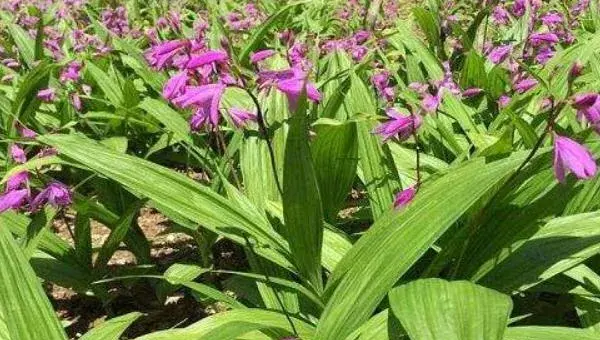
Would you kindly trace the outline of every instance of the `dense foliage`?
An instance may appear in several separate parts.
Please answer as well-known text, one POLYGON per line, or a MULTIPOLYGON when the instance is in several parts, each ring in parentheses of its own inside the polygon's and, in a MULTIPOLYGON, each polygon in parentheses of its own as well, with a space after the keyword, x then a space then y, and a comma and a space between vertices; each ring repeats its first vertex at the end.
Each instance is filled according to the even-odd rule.
POLYGON ((8 0, 0 2, 0 147, 2 190, 0 197, 0 339, 67 339, 67 334, 40 282, 71 289, 101 302, 112 318, 84 334, 82 340, 119 339, 129 326, 145 317, 140 313, 110 314, 117 284, 133 289, 142 282, 150 283, 156 299, 163 301, 176 290, 192 296, 202 305, 219 306, 217 314, 144 335, 140 339, 573 339, 600 339, 600 181, 595 160, 600 156, 600 6, 598 0, 420 1, 273 1, 8 0), (151 207, 171 220, 168 232, 188 234, 198 253, 197 261, 183 261, 164 268, 151 256, 150 243, 137 222, 141 210, 151 207), (240 259, 233 268, 215 259, 215 247, 227 242, 240 259), (114 269, 109 262, 119 248, 135 255, 135 265, 114 269), (92 220, 108 227, 111 232, 99 249, 92 246, 92 220), (68 215, 72 219, 67 240, 51 229, 53 220, 68 215))

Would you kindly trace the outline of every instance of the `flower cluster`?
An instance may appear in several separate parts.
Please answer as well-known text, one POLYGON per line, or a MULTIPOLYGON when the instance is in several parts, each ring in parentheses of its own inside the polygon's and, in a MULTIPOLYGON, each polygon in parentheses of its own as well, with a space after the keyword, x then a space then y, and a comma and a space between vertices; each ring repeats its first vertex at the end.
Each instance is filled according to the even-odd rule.
POLYGON ((326 53, 331 53, 336 50, 342 50, 348 53, 356 61, 361 61, 368 52, 369 50, 365 44, 371 36, 371 33, 365 30, 360 30, 348 38, 340 39, 329 40, 323 43, 320 49, 326 53))
MULTIPOLYGON (((72 202, 70 189, 60 182, 54 181, 50 183, 44 188, 39 191, 34 192, 31 187, 29 173, 26 171, 20 171, 9 177, 6 183, 4 192, 0 196, 0 213, 10 209, 16 210, 25 209, 32 212, 37 211, 47 204, 57 208, 67 206, 72 202)), ((9 155, 13 162, 21 165, 27 161, 27 156, 25 150, 17 144, 12 144, 9 149, 9 155)), ((32 131, 19 125, 19 131, 22 137, 28 139, 33 138, 37 135, 32 131)), ((54 153, 47 150, 42 150, 37 157, 43 157, 54 153)))

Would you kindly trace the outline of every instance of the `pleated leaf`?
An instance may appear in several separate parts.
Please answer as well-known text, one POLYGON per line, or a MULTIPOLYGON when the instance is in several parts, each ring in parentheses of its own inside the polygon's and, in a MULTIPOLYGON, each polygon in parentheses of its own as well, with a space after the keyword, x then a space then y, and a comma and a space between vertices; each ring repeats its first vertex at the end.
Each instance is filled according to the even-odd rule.
POLYGON ((319 339, 337 339, 346 336, 368 319, 377 306, 397 280, 406 272, 449 227, 483 196, 490 193, 510 174, 515 170, 523 159, 521 154, 506 159, 486 164, 482 158, 467 162, 435 180, 424 184, 412 203, 400 211, 389 211, 376 222, 358 241, 337 266, 328 284, 326 295, 330 296, 324 312, 319 323, 317 335, 319 339))
POLYGON ((158 208, 164 207, 167 215, 173 211, 179 218, 183 217, 225 236, 241 244, 247 243, 244 235, 255 239, 258 243, 254 250, 259 254, 289 270, 294 270, 287 257, 288 247, 284 239, 273 231, 266 218, 255 210, 247 208, 252 206, 251 202, 241 205, 226 199, 208 188, 190 179, 184 175, 142 159, 113 151, 92 140, 76 135, 48 135, 39 137, 39 140, 57 148, 61 157, 67 157, 107 177, 124 185, 137 194, 151 199, 158 208))
POLYGON ((598 334, 585 329, 570 328, 564 327, 553 327, 531 326, 524 326, 522 327, 510 327, 506 329, 504 340, 584 340, 598 340, 598 334))
MULTIPOLYGON (((260 309, 239 309, 215 314, 185 328, 160 331, 137 338, 139 340, 229 340, 253 331, 271 329, 281 330, 290 335, 292 335, 293 330, 288 320, 284 314, 260 309)), ((308 340, 313 338, 314 330, 313 326, 299 319, 291 318, 291 319, 300 339, 308 340)))
POLYGON ((51 340, 68 339, 36 275, 21 250, 16 243, 8 228, 0 227, 0 313, 12 340, 33 340, 46 339, 51 340))
POLYGON ((79 340, 119 340, 123 332, 135 321, 143 314, 135 311, 109 320, 95 327, 83 335, 79 340))
POLYGON ((306 114, 306 101, 304 97, 302 105, 290 119, 289 130, 285 149, 285 153, 282 202, 285 225, 284 232, 290 247, 294 262, 301 275, 319 291, 323 288, 321 269, 321 254, 323 239, 323 213, 318 183, 312 159, 308 138, 308 118, 306 114))
POLYGON ((412 340, 502 340, 503 336, 512 308, 512 302, 509 296, 467 281, 457 281, 451 282, 439 279, 424 279, 411 282, 394 289, 389 293, 390 305, 392 310, 412 340))

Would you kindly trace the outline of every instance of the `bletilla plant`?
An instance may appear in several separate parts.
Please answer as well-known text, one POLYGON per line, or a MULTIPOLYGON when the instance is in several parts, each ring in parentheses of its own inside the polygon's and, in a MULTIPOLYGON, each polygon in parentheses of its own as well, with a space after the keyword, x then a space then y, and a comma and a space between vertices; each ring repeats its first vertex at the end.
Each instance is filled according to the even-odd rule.
POLYGON ((297 339, 308 340, 409 339, 585 340, 600 339, 600 264, 600 180, 597 163, 600 152, 600 4, 593 0, 428 1, 420 3, 394 0, 308 1, 203 1, 6 0, 0 3, 0 127, 3 167, 0 171, 0 339, 33 339, 297 339), (58 303, 48 287, 68 288, 71 304, 58 303), (86 311, 103 314, 93 323, 86 311), (161 249, 163 233, 170 249, 161 249), (68 308, 84 300, 86 308, 68 308), (160 228, 160 243, 153 235, 160 228), (70 309, 57 313, 54 306, 70 309))

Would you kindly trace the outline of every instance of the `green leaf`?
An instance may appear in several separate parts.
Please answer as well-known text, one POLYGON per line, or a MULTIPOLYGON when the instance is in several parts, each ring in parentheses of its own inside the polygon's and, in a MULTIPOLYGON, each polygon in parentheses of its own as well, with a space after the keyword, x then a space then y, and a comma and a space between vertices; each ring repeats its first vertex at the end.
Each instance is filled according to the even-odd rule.
MULTIPOLYGON (((257 330, 262 330, 275 329, 284 331, 289 335, 293 334, 293 331, 288 320, 284 314, 260 309, 240 309, 219 313, 204 319, 185 328, 160 331, 137 338, 137 340, 187 340, 191 339, 200 340, 227 340, 234 339, 249 332, 257 330)), ((313 338, 314 330, 313 326, 305 322, 295 318, 290 318, 301 339, 309 339, 313 338)))
POLYGON ((119 340, 123 332, 135 321, 143 314, 135 311, 109 320, 95 327, 83 335, 79 340, 119 340))
MULTIPOLYGON (((359 167, 361 171, 361 179, 367 189, 371 208, 374 219, 378 218, 387 210, 392 206, 394 192, 400 188, 396 170, 388 146, 384 144, 382 145, 380 139, 372 133, 377 123, 369 121, 357 122, 359 167)), ((377 107, 371 91, 367 87, 363 81, 355 74, 351 74, 351 80, 352 84, 347 96, 344 107, 348 113, 348 117, 353 117, 361 113, 366 114, 373 114, 377 111, 377 107)))
POLYGON ((166 127, 166 129, 174 134, 176 138, 184 141, 190 145, 194 145, 190 133, 190 129, 188 124, 181 114, 176 111, 163 101, 147 97, 138 104, 138 107, 145 111, 156 119, 166 127))
POLYGON ((285 152, 283 186, 283 193, 282 197, 284 221, 285 221, 284 234, 289 244, 294 261, 299 272, 317 291, 321 291, 323 286, 321 264, 321 254, 323 238, 323 213, 318 183, 311 155, 308 138, 308 118, 306 114, 307 108, 306 98, 304 94, 300 106, 294 115, 290 118, 289 129, 286 143, 285 152))
POLYGON ((17 24, 9 23, 8 26, 8 30, 18 50, 21 57, 25 63, 30 69, 34 68, 35 58, 35 40, 31 38, 27 32, 17 24))
MULTIPOLYGON (((57 65, 40 62, 40 64, 35 67, 24 76, 20 83, 18 91, 13 102, 13 107, 12 111, 16 114, 18 119, 22 122, 26 123, 32 120, 41 102, 37 97, 37 93, 43 88, 47 87, 51 72, 57 65)), ((7 131, 11 129, 12 125, 7 126, 7 131)), ((12 124, 11 119, 8 123, 12 124)))
POLYGON ((510 255, 495 265, 493 269, 478 281, 483 284, 508 293, 515 290, 524 290, 533 286, 579 264, 600 251, 600 213, 587 213, 553 219, 525 242, 511 247, 510 255))
POLYGON ((429 11, 421 7, 415 7, 413 10, 413 14, 416 21, 419 25, 421 29, 425 34, 431 46, 438 46, 440 42, 440 30, 438 21, 436 17, 429 11))
POLYGON ((91 62, 86 63, 86 70, 89 75, 93 78, 108 100, 114 105, 118 107, 124 103, 125 99, 123 92, 119 84, 118 80, 111 76, 107 73, 91 62))
POLYGON ((144 200, 138 200, 138 201, 131 203, 127 209, 123 214, 112 231, 111 232, 100 250, 95 262, 95 267, 100 268, 104 267, 118 248, 120 244, 125 238, 132 225, 138 216, 139 210, 145 202, 144 200))
POLYGON ((8 228, 2 227, 0 231, 0 312, 8 329, 11 339, 26 340, 32 340, 47 339, 52 340, 67 339, 66 335, 39 281, 20 248, 17 245, 8 228))
POLYGON ((316 137, 312 145, 312 152, 314 161, 314 165, 321 195, 325 219, 329 222, 335 221, 338 213, 345 201, 351 189, 356 177, 356 171, 358 163, 358 144, 356 124, 351 122, 339 126, 333 125, 325 125, 319 126, 315 129, 316 137))
POLYGON ((485 59, 474 50, 470 50, 467 54, 464 64, 461 71, 460 80, 460 84, 463 89, 474 87, 485 89, 487 86, 487 77, 485 69, 485 59))
POLYGON ((573 339, 582 340, 598 340, 598 335, 590 330, 562 327, 552 327, 530 326, 524 326, 522 327, 510 327, 506 329, 504 340, 575 340, 573 339))
POLYGON ((337 266, 327 286, 326 295, 330 296, 318 327, 317 338, 322 339, 336 339, 345 337, 369 318, 371 314, 393 285, 433 244, 451 225, 484 196, 494 191, 500 183, 518 167, 524 156, 521 155, 486 164, 483 159, 476 159, 465 163, 433 181, 424 183, 412 203, 400 211, 389 211, 378 220, 358 241, 337 266))
POLYGON ((424 279, 414 281, 396 288, 389 293, 390 305, 394 314, 400 321, 411 339, 452 340, 476 340, 480 339, 493 340, 502 340, 512 308, 512 302, 509 296, 497 292, 466 281, 457 281, 451 282, 439 279, 424 279))
POLYGON ((76 135, 47 135, 38 137, 41 142, 51 145, 57 148, 61 157, 66 157, 124 185, 134 192, 152 200, 152 204, 167 214, 177 214, 176 218, 188 219, 203 226, 212 231, 225 236, 245 246, 247 236, 258 243, 254 250, 260 255, 289 270, 295 271, 288 258, 289 254, 288 245, 282 237, 273 231, 265 217, 255 210, 248 209, 253 205, 246 201, 244 206, 235 204, 206 187, 190 179, 184 175, 142 159, 113 151, 87 138, 76 135))
POLYGON ((256 50, 266 39, 265 39, 270 30, 280 23, 287 15, 289 11, 297 6, 306 2, 307 1, 301 1, 299 2, 292 3, 283 7, 277 12, 272 15, 254 32, 249 41, 241 52, 239 59, 240 63, 247 66, 249 62, 250 53, 256 50))

